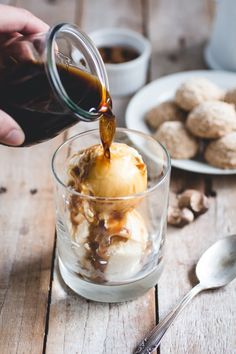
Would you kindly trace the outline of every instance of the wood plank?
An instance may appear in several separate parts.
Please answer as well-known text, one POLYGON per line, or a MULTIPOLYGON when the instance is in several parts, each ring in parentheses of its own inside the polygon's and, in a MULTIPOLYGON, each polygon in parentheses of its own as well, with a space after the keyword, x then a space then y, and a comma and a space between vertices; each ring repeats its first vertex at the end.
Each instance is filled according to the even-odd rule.
MULTIPOLYGON (((196 281, 194 274, 194 268, 197 261, 206 248, 212 244, 215 240, 225 235, 235 233, 236 229, 234 221, 236 217, 235 205, 236 183, 235 177, 203 177, 188 173, 183 173, 179 171, 173 171, 171 187, 174 193, 190 186, 200 189, 209 189, 211 182, 213 189, 217 191, 217 198, 211 198, 211 206, 209 211, 194 222, 182 229, 168 228, 166 247, 166 266, 158 286, 158 295, 159 317, 163 317, 191 287, 196 281)), ((202 50, 209 33, 212 10, 205 1, 192 2, 191 7, 187 0, 172 1, 150 0, 149 14, 150 18, 148 30, 153 46, 153 56, 151 69, 152 80, 162 75, 184 70, 196 69, 204 67, 202 56, 202 50)), ((212 353, 217 354, 224 353, 235 353, 235 344, 234 340, 236 333, 234 323, 236 315, 234 298, 235 290, 235 282, 226 288, 214 293, 209 291, 195 299, 181 315, 174 325, 164 337, 160 350, 161 354, 174 353, 182 354, 187 353, 199 354, 212 353)))
MULTIPOLYGON (((200 217, 193 223, 183 229, 179 230, 172 228, 168 228, 167 242, 166 247, 166 266, 158 288, 158 298, 160 317, 161 319, 173 306, 196 282, 194 271, 195 265, 203 252, 213 243, 218 239, 229 234, 235 233, 236 227, 234 221, 236 216, 235 207, 235 188, 236 184, 235 177, 223 178, 214 178, 213 188, 217 191, 217 198, 211 198, 210 210, 204 215, 200 217)), ((224 289, 214 292, 208 292, 201 295, 193 301, 179 318, 164 338, 161 347, 161 353, 177 353, 181 354, 187 352, 200 354, 211 353, 235 353, 235 343, 232 341, 236 334, 235 326, 233 324, 236 316, 234 294, 236 289, 234 282, 224 289)), ((187 186, 183 182, 183 187, 187 186)))
POLYGON ((52 200, 52 194, 50 170, 50 161, 52 152, 58 143, 58 139, 52 142, 43 144, 37 147, 14 149, 0 146, 0 186, 6 188, 6 192, 0 194, 0 222, 1 226, 0 279, 0 353, 41 353, 43 345, 51 267, 55 228, 54 223, 54 210, 52 200))
POLYGON ((142 0, 119 0, 119 5, 113 0, 104 0, 97 2, 90 0, 84 0, 83 13, 81 27, 88 33, 101 28, 112 27, 116 27, 127 28, 135 30, 139 32, 143 31, 142 0))
POLYGON ((49 329, 46 352, 52 354, 77 353, 81 354, 102 353, 106 354, 117 353, 132 353, 135 344, 140 340, 145 332, 150 330, 153 322, 150 323, 150 317, 153 313, 153 295, 152 291, 137 300, 120 304, 104 304, 88 301, 80 297, 68 289, 64 284, 59 274, 58 270, 55 271, 53 282, 51 307, 50 314, 49 329), (142 322, 140 319, 140 311, 142 311, 142 322))
MULTIPOLYGON (((43 351, 49 291, 55 232, 54 210, 50 166, 52 154, 56 147, 62 140, 62 135, 52 141, 35 147, 15 149, 0 146, 0 186, 6 188, 8 192, 0 194, 0 218, 2 243, 0 255, 0 350, 1 354, 18 353, 28 353, 37 354, 43 351)), ((68 10, 68 4, 65 0, 54 5, 48 2, 25 1, 19 0, 16 5, 26 8, 50 24, 58 21, 65 20, 72 21, 75 10, 75 5, 68 10)), ((17 3, 10 0, 11 5, 17 3)))
POLYGON ((153 56, 152 54, 151 76, 152 80, 160 76, 180 71, 193 70, 205 67, 202 51, 211 27, 210 20, 211 16, 209 7, 206 1, 198 1, 190 6, 188 0, 178 0, 180 1, 170 0, 166 1, 160 0, 158 2, 154 0, 150 0, 149 12, 150 20, 149 28, 147 30, 152 41, 153 56))
POLYGON ((0 4, 9 5, 14 5, 14 1, 13 0, 13 4, 11 0, 0 0, 0 4))
MULTIPOLYGON (((67 288, 63 283, 57 270, 55 271, 53 280, 51 306, 50 310, 49 327, 46 352, 50 354, 72 353, 78 353, 89 354, 94 353, 98 354, 125 353, 131 353, 135 346, 143 336, 155 324, 155 312, 154 289, 150 290, 146 295, 134 301, 121 304, 103 304, 87 301, 76 295, 67 288)), ((116 0, 105 0, 97 2, 91 0, 84 2, 83 13, 78 15, 82 18, 82 28, 88 32, 95 29, 106 26, 122 26, 131 27, 142 32, 142 14, 140 1, 120 1, 118 7, 116 0), (106 14, 106 22, 104 22, 104 11, 106 14)), ((123 117, 124 107, 124 103, 127 104, 127 98, 123 100, 114 100, 115 113, 120 117, 123 117)), ((88 129, 95 124, 84 124, 81 123, 69 131, 69 135, 88 129)), ((80 24, 78 19, 76 22, 80 24)))
POLYGON ((74 23, 76 10, 79 3, 79 1, 73 0, 65 1, 67 0, 52 0, 54 1, 46 0, 17 0, 17 6, 25 8, 30 11, 50 25, 61 22, 70 22, 74 23))

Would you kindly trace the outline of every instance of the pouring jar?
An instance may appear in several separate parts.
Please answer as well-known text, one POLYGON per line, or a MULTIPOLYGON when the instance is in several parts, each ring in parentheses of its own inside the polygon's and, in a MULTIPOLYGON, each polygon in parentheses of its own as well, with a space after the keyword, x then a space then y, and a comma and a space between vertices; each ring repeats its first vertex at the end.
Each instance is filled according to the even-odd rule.
POLYGON ((100 118, 101 112, 107 104, 111 105, 108 89, 108 80, 102 59, 96 47, 87 35, 74 25, 63 23, 53 26, 48 32, 35 35, 14 37, 8 40, 1 46, 0 63, 0 107, 16 120, 25 133, 25 143, 21 146, 29 146, 52 138, 65 129, 81 121, 91 122, 100 118), (72 55, 75 47, 80 56, 75 62, 72 55))

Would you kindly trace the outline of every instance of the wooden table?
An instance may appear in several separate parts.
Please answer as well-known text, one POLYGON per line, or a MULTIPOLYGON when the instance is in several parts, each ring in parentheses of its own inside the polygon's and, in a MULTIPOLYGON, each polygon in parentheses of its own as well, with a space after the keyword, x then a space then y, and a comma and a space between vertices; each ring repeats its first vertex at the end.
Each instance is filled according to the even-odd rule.
MULTIPOLYGON (((180 230, 169 228, 166 245, 166 267, 157 288, 151 290, 144 296, 134 301, 121 304, 103 304, 86 301, 69 290, 61 280, 55 260, 56 239, 55 232, 52 182, 50 172, 50 161, 54 148, 66 138, 65 134, 53 140, 32 148, 19 149, 0 147, 0 214, 1 236, 0 267, 0 354, 20 353, 75 354, 130 354, 137 343, 172 307, 191 287, 195 281, 193 273, 194 266, 202 252, 218 238, 236 232, 236 176, 225 177, 200 176, 173 170, 171 187, 173 193, 189 186, 199 188, 211 195, 209 212, 190 225, 180 230)), ((151 80, 173 72, 203 68, 202 50, 210 31, 213 14, 213 2, 205 0, 192 1, 184 0, 56 0, 4 0, 0 2, 25 7, 50 24, 60 21, 75 22, 87 32, 106 26, 128 27, 145 34, 151 41, 153 50, 149 78, 151 80)), ((189 354, 236 354, 236 327, 235 282, 214 293, 210 291, 198 296, 188 307, 166 335, 160 348, 160 353, 189 354)), ((124 125, 124 112, 130 98, 114 99, 114 110, 117 115, 119 125, 124 125)), ((70 135, 82 130, 88 129, 92 126, 79 124, 69 132, 70 135)))

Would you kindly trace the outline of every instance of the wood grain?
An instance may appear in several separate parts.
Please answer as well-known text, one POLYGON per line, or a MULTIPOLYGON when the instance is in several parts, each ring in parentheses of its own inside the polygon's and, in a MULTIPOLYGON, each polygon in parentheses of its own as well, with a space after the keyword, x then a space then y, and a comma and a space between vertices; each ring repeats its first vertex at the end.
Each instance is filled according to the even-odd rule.
POLYGON ((0 0, 0 4, 9 5, 14 5, 14 1, 13 0, 13 4, 11 0, 0 0))
POLYGON ((17 6, 25 8, 33 13, 44 21, 50 25, 53 25, 60 22, 68 22, 75 23, 75 15, 77 6, 79 3, 79 1, 73 0, 51 0, 53 1, 47 0, 17 0, 17 6))
MULTIPOLYGON (((50 167, 52 153, 62 140, 62 135, 50 142, 41 144, 35 147, 18 149, 12 148, 0 147, 0 186, 7 189, 6 193, 0 193, 0 219, 1 229, 0 278, 0 354, 23 353, 41 354, 43 350, 50 283, 54 242, 55 238, 55 229, 53 195, 50 167)), ((54 4, 44 1, 40 2, 19 0, 7 2, 10 4, 24 7, 51 24, 58 21, 65 20, 71 21, 76 7, 68 9, 68 2, 60 0, 60 9, 54 4)))
POLYGON ((90 32, 101 28, 112 27, 116 27, 129 28, 135 30, 139 32, 143 30, 142 4, 142 0, 119 0, 119 4, 113 0, 103 0, 99 1, 87 0, 84 1, 82 21, 81 25, 86 32, 90 32))
POLYGON ((209 34, 209 30, 211 26, 209 22, 209 8, 206 1, 202 0, 189 4, 189 0, 170 0, 166 1, 160 0, 159 1, 151 0, 149 7, 149 25, 147 30, 152 41, 152 47, 153 51, 152 55, 151 76, 152 80, 160 76, 176 72, 196 69, 205 67, 203 56, 203 51, 204 45, 209 34))
POLYGON ((47 353, 53 354, 72 353, 79 353, 83 354, 100 353, 108 354, 117 353, 132 353, 133 347, 142 337, 144 332, 149 331, 154 322, 149 320, 154 312, 153 305, 153 295, 151 291, 145 296, 134 301, 121 304, 104 304, 88 301, 75 294, 65 286, 57 270, 54 274, 48 338, 47 343, 47 353), (139 319, 142 314, 142 321, 139 319))
POLYGON ((16 149, 12 148, 0 147, 0 186, 6 188, 6 192, 0 194, 0 213, 1 235, 0 269, 0 350, 1 354, 18 353, 41 353, 43 346, 51 267, 55 231, 54 222, 54 210, 52 202, 52 188, 50 174, 50 160, 52 151, 59 142, 55 140, 37 147, 16 149))
MULTIPOLYGON (((177 192, 189 187, 205 190, 214 189, 217 193, 216 198, 211 198, 211 206, 209 212, 200 217, 193 223, 180 230, 168 227, 166 250, 166 266, 158 286, 158 304, 160 320, 196 282, 194 272, 195 264, 206 248, 219 238, 235 232, 236 228, 234 221, 236 217, 235 205, 236 183, 235 177, 225 177, 211 178, 173 170, 172 175, 171 187, 172 193, 177 192)), ((153 50, 151 69, 151 78, 154 79, 165 74, 179 71, 204 68, 203 53, 203 48, 211 27, 210 20, 212 16, 212 8, 208 6, 205 1, 191 2, 191 6, 187 0, 171 1, 151 0, 149 6, 149 23, 148 32, 152 42, 153 50)), ((210 353, 214 354, 229 353, 235 353, 236 347, 234 339, 236 332, 233 322, 236 316, 235 305, 235 300, 232 295, 235 291, 235 284, 230 284, 227 288, 214 292, 209 292, 201 295, 192 302, 171 328, 164 338, 160 348, 160 354, 174 353, 183 354, 187 353, 202 354, 210 353)))
MULTIPOLYGON (((49 323, 49 330, 47 340, 47 353, 52 354, 70 353, 71 354, 79 353, 88 354, 94 353, 98 354, 127 353, 132 353, 135 346, 150 329, 155 324, 155 310, 154 289, 150 290, 148 294, 136 300, 120 304, 103 304, 87 301, 76 295, 63 285, 58 271, 55 271, 53 281, 52 294, 49 323)), ((122 26, 131 27, 142 32, 142 22, 141 1, 133 1, 120 1, 118 6, 116 0, 108 1, 103 0, 98 2, 90 1, 83 2, 82 27, 86 32, 105 26, 122 26), (104 22, 103 10, 106 14, 106 22, 104 22)), ((127 103, 128 99, 118 101, 114 100, 115 113, 122 117, 124 110, 124 106, 123 102, 127 103)), ((89 128, 95 124, 80 124, 70 130, 69 135, 73 134, 89 128)))

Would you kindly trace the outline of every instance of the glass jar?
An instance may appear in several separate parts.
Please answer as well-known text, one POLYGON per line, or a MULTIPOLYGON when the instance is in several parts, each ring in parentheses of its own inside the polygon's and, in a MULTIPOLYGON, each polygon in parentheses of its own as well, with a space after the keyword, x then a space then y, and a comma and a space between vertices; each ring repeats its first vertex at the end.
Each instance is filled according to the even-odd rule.
MULTIPOLYGON (((57 149, 53 157, 52 166, 55 184, 57 244, 59 267, 62 276, 66 284, 81 296, 92 300, 104 302, 117 302, 129 300, 143 294, 157 283, 163 268, 163 249, 166 231, 167 211, 170 171, 170 158, 165 148, 150 136, 132 130, 117 128, 114 138, 115 143, 127 144, 135 149, 140 153, 147 168, 148 176, 148 189, 141 193, 119 197, 99 197, 76 192, 69 184, 67 171, 74 156, 79 151, 100 143, 99 131, 95 130, 76 135, 65 142, 57 149)), ((110 184, 107 188, 113 188, 110 184)))
POLYGON ((65 129, 81 120, 90 122, 98 119, 101 115, 100 111, 104 106, 111 105, 108 89, 108 80, 102 59, 97 49, 88 36, 73 25, 63 23, 56 25, 50 29, 48 33, 19 37, 10 39, 1 46, 0 57, 0 107, 16 120, 25 133, 25 143, 21 146, 27 146, 47 140, 55 136, 65 129))

